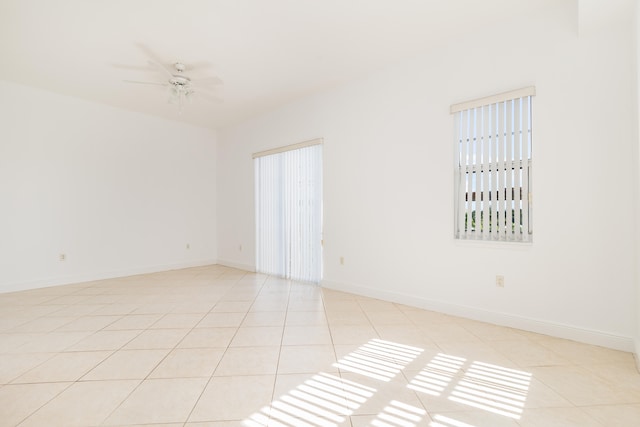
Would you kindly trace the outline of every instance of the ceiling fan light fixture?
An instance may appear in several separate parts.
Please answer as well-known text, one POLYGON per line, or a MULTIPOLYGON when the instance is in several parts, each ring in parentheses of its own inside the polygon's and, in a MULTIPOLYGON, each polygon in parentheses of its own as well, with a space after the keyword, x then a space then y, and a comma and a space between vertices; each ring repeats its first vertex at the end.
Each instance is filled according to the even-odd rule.
POLYGON ((179 112, 181 113, 184 107, 185 103, 191 101, 191 96, 194 92, 189 85, 176 84, 172 83, 169 87, 169 97, 168 102, 172 104, 177 104, 179 108, 179 112))
POLYGON ((188 77, 181 74, 186 68, 185 65, 177 61, 174 65, 177 74, 173 74, 169 80, 170 88, 170 93, 169 102, 173 104, 178 104, 180 113, 182 112, 185 102, 190 100, 190 95, 194 92, 191 88, 191 79, 188 77))

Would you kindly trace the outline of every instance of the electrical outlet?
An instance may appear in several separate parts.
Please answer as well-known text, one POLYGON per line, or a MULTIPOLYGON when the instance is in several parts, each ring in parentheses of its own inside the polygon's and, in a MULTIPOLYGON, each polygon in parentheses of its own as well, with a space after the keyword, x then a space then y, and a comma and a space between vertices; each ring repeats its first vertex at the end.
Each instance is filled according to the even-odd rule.
POLYGON ((66 259, 66 254, 62 253, 59 256, 59 260, 61 261, 65 261, 66 259))
POLYGON ((190 249, 190 245, 188 242, 186 245, 186 249, 189 250, 190 249))
POLYGON ((344 257, 341 256, 339 260, 340 261, 340 265, 344 265, 344 257))
POLYGON ((505 280, 504 276, 500 275, 496 275, 496 286, 499 287, 504 287, 505 285, 505 280))

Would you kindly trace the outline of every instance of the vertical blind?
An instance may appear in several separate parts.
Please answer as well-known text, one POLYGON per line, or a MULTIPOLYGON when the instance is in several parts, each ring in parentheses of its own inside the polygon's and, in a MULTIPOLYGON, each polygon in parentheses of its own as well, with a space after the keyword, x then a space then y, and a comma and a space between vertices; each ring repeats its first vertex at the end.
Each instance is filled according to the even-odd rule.
POLYGON ((455 237, 461 239, 512 241, 530 242, 532 234, 532 204, 531 179, 532 133, 531 108, 535 87, 524 89, 452 106, 451 111, 455 116, 455 182, 456 192, 455 215, 455 237))
POLYGON ((322 149, 321 140, 316 140, 279 150, 254 154, 256 211, 256 271, 302 281, 320 282, 322 273, 322 149))

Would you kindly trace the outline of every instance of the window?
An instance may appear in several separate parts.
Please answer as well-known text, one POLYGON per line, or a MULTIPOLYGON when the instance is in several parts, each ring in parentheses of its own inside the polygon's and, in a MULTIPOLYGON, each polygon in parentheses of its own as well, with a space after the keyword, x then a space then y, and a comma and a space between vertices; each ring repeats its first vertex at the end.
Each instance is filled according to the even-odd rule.
POLYGON ((530 87, 511 92, 451 106, 451 112, 454 116, 455 126, 455 235, 456 239, 529 242, 532 238, 532 194, 531 190, 532 172, 532 98, 535 94, 535 87, 530 87))

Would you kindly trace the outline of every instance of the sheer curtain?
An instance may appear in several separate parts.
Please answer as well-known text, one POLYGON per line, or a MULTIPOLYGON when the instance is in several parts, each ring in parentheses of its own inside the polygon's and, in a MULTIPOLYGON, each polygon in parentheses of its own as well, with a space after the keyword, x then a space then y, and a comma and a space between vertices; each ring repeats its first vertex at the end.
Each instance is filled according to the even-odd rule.
POLYGON ((321 140, 315 140, 310 142, 254 154, 256 211, 256 271, 302 281, 320 282, 322 274, 322 151, 321 140))

